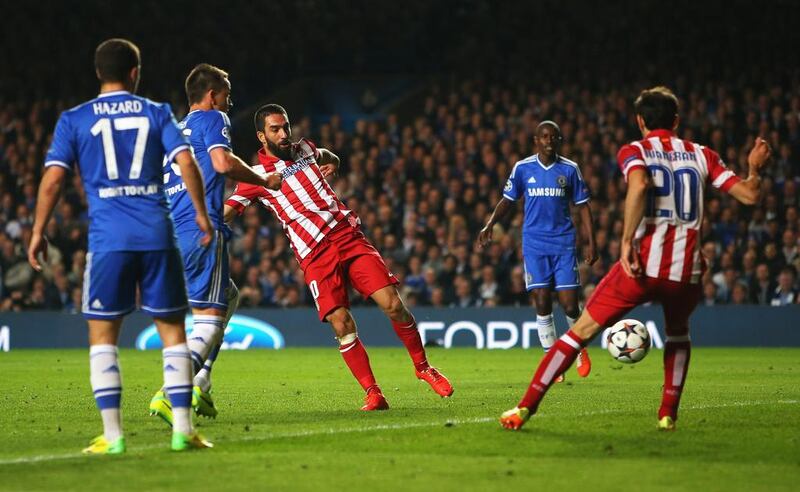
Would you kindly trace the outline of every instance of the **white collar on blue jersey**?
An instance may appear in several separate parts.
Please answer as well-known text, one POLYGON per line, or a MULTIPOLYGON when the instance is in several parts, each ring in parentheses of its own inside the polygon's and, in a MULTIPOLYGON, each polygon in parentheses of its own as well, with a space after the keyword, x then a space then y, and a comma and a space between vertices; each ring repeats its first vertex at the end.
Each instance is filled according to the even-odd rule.
POLYGON ((549 170, 550 169, 557 163, 558 163, 561 158, 562 157, 558 154, 557 153, 554 160, 549 166, 545 166, 539 159, 538 153, 534 155, 534 158, 539 165, 545 170, 549 170))
POLYGON ((125 94, 130 95, 130 92, 125 90, 121 90, 117 91, 113 91, 99 94, 97 97, 99 98, 102 97, 107 97, 121 95, 125 94))

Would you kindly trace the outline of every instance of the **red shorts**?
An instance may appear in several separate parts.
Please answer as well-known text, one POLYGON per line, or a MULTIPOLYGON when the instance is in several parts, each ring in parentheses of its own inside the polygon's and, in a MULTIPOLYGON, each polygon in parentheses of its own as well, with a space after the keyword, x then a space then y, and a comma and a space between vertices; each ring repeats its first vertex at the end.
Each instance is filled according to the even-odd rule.
POLYGON ((325 322, 325 317, 337 307, 350 307, 347 290, 349 284, 366 298, 381 288, 399 283, 386 266, 382 258, 358 227, 353 227, 345 222, 328 234, 300 264, 305 276, 305 281, 311 292, 317 308, 320 320, 325 322))
POLYGON ((689 316, 700 301, 702 290, 700 284, 681 283, 669 280, 646 277, 630 278, 624 271, 621 265, 618 261, 600 282, 586 304, 586 309, 594 320, 602 326, 607 328, 621 319, 633 308, 644 303, 654 301, 659 302, 663 307, 667 330, 688 326, 689 316))

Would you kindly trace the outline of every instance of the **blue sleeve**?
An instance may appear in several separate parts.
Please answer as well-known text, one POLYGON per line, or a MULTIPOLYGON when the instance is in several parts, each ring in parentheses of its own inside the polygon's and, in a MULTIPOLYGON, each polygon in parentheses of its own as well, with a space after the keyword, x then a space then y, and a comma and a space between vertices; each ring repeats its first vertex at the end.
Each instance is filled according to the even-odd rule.
POLYGON ((572 191, 572 200, 575 205, 586 203, 590 200, 591 196, 588 187, 583 179, 579 169, 576 168, 572 174, 572 181, 571 185, 572 191))
POLYGON ((161 140, 168 162, 172 161, 176 154, 183 150, 190 149, 189 143, 179 128, 169 105, 164 103, 161 108, 161 140))
POLYGON ((520 198, 522 191, 522 186, 520 186, 521 176, 522 173, 516 164, 507 181, 503 190, 503 196, 508 199, 514 201, 518 200, 520 198))
POLYGON ((219 147, 224 147, 231 151, 230 130, 230 121, 225 113, 218 111, 211 111, 207 117, 208 121, 204 137, 204 141, 206 149, 209 153, 212 149, 219 147))
POLYGON ((73 165, 77 159, 76 153, 75 136, 68 118, 67 113, 62 113, 56 125, 51 145, 45 157, 45 167, 56 166, 62 167, 71 170, 73 165))

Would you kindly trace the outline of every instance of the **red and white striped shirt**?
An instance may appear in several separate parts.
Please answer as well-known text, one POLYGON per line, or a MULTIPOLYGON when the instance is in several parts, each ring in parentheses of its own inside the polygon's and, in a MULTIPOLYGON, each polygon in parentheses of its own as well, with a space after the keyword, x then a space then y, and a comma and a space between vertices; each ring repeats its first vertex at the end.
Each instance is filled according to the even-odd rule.
POLYGON ((239 183, 236 187, 232 196, 225 203, 234 208, 240 214, 255 200, 260 201, 265 207, 270 208, 280 221, 299 263, 306 258, 330 231, 348 217, 352 221, 358 220, 354 213, 345 207, 322 176, 317 160, 319 159, 319 152, 311 141, 303 139, 292 145, 292 160, 285 161, 275 157, 267 155, 263 148, 257 152, 260 164, 252 169, 263 176, 272 172, 280 172, 284 178, 281 190, 275 191, 255 185, 239 183))
POLYGON ((677 138, 670 130, 654 130, 643 139, 623 146, 618 153, 617 160, 626 180, 632 169, 643 168, 650 173, 654 185, 648 191, 645 214, 637 229, 635 237, 645 275, 649 277, 694 284, 699 281, 705 267, 705 262, 700 252, 699 236, 704 215, 704 193, 707 182, 717 189, 727 192, 740 180, 732 171, 728 170, 716 152, 701 145, 677 138))

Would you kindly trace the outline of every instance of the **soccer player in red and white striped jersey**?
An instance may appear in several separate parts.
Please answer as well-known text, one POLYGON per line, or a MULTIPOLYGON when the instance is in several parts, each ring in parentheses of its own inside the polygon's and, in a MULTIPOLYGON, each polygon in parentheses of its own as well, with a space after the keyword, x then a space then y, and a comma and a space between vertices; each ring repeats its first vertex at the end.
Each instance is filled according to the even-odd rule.
POLYGON ((658 427, 663 430, 674 430, 681 395, 686 378, 691 351, 688 320, 701 295, 700 278, 705 268, 699 243, 706 183, 728 193, 743 204, 752 205, 760 199, 760 173, 770 156, 769 144, 759 138, 748 157, 749 175, 744 181, 727 169, 716 152, 698 144, 677 138, 674 133, 679 121, 677 97, 666 87, 656 87, 642 92, 635 102, 636 120, 644 138, 623 147, 618 154, 618 163, 628 184, 624 208, 624 224, 620 259, 598 285, 577 322, 543 358, 525 395, 518 405, 501 416, 501 424, 508 429, 519 429, 536 411, 541 400, 556 377, 570 367, 582 347, 607 326, 611 326, 637 305, 652 301, 662 303, 667 337, 664 350, 664 381, 661 405, 658 414, 658 427))
POLYGON ((291 143, 291 128, 287 112, 280 106, 271 103, 259 109, 255 116, 256 134, 263 145, 258 154, 260 164, 253 169, 262 174, 277 172, 283 176, 282 188, 276 191, 262 187, 240 183, 226 203, 225 217, 227 222, 256 200, 271 210, 280 221, 303 272, 321 319, 330 323, 340 344, 340 353, 353 374, 366 392, 364 410, 384 410, 389 406, 374 378, 365 348, 358 337, 356 324, 349 310, 347 286, 350 285, 366 298, 372 298, 390 319, 396 333, 406 347, 414 363, 416 376, 430 384, 437 394, 447 398, 454 392, 451 383, 435 368, 430 366, 413 316, 403 303, 396 288, 397 280, 387 268, 379 253, 369 242, 361 231, 359 218, 341 202, 325 179, 336 172, 340 159, 327 149, 319 148, 306 139, 291 143))

